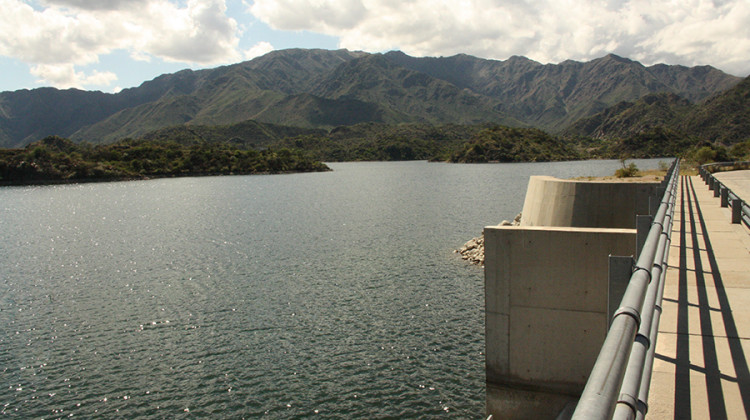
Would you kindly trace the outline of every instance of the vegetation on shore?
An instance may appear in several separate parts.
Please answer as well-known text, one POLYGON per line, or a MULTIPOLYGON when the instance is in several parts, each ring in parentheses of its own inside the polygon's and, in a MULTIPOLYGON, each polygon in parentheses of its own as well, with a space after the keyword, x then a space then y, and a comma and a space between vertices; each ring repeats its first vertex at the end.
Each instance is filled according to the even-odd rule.
POLYGON ((626 166, 626 159, 621 159, 622 168, 616 170, 614 174, 616 178, 626 178, 639 176, 640 172, 636 164, 632 162, 626 166))
POLYGON ((289 137, 269 143, 269 147, 302 149, 309 153, 313 158, 323 161, 335 162, 342 161, 389 161, 412 160, 435 160, 447 155, 463 145, 476 133, 489 126, 486 125, 465 125, 453 124, 435 125, 411 123, 405 124, 361 123, 353 125, 337 127, 324 134, 319 133, 289 137))
POLYGON ((479 124, 469 125, 453 124, 433 125, 422 123, 395 124, 375 123, 361 123, 348 126, 339 126, 327 132, 322 130, 310 130, 306 133, 292 133, 287 136, 259 136, 255 126, 243 123, 227 126, 177 126, 146 135, 144 139, 155 139, 183 144, 230 142, 240 148, 263 148, 303 150, 316 160, 332 162, 347 161, 379 161, 422 160, 445 161, 467 163, 496 162, 551 161, 581 159, 590 155, 578 151, 574 143, 549 134, 539 129, 509 127, 495 124, 479 124))
MULTIPOLYGON (((719 144, 674 136, 667 130, 652 130, 622 141, 583 139, 573 140, 555 136, 538 129, 517 128, 495 125, 443 125, 409 124, 395 125, 365 123, 352 126, 339 127, 326 134, 320 131, 301 135, 292 131, 288 137, 270 137, 261 139, 256 135, 247 138, 237 128, 179 127, 159 131, 158 136, 148 136, 144 139, 127 139, 108 145, 79 144, 57 136, 50 136, 20 149, 0 149, 0 184, 52 183, 219 174, 250 174, 318 171, 330 170, 320 161, 361 161, 428 160, 460 163, 557 161, 597 158, 637 158, 679 156, 695 164, 721 161, 750 159, 750 139, 727 147, 719 144)), ((637 168, 623 167, 621 176, 633 176, 637 168)))
POLYGON ((571 160, 580 159, 585 157, 570 144, 539 129, 524 129, 499 126, 495 126, 481 131, 472 136, 471 140, 452 152, 447 158, 450 162, 473 163, 496 162, 526 162, 571 160))
POLYGON ((325 171, 329 169, 326 165, 309 157, 299 150, 281 149, 267 149, 260 151, 249 149, 241 149, 229 143, 208 143, 183 145, 173 142, 160 142, 129 139, 107 145, 76 144, 69 140, 51 135, 22 149, 0 149, 0 184, 13 184, 75 182, 98 180, 144 179, 154 177, 194 176, 201 175, 278 173, 295 172, 325 171))

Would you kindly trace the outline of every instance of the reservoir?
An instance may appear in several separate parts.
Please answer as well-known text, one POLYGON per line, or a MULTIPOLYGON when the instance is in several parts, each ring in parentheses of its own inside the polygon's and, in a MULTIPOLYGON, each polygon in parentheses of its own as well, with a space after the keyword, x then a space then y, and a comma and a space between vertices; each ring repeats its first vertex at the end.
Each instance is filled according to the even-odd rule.
MULTIPOLYGON (((333 172, 283 175, 182 178, 87 184, 0 188, 0 413, 13 418, 119 417, 124 418, 481 418, 484 408, 484 297, 482 268, 466 264, 454 251, 485 227, 513 217, 521 210, 529 175, 551 175, 561 177, 611 175, 621 164, 611 161, 472 165, 418 162, 330 163, 333 172)), ((635 161, 641 169, 656 168, 659 160, 635 161)))

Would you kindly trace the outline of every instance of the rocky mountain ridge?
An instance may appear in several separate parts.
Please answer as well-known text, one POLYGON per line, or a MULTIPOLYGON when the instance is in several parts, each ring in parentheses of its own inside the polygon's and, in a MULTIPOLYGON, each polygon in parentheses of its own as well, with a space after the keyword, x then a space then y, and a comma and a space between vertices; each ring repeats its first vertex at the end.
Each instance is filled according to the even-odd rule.
POLYGON ((622 101, 634 101, 650 93, 667 92, 695 102, 725 90, 742 80, 710 67, 650 66, 612 55, 584 63, 572 61, 544 65, 522 57, 512 57, 505 61, 483 59, 466 55, 434 58, 415 58, 400 52, 381 54, 335 50, 292 49, 272 52, 247 62, 198 71, 186 70, 160 76, 135 88, 126 89, 116 94, 47 88, 0 93, 0 147, 19 147, 49 135, 59 135, 93 143, 108 143, 125 137, 137 137, 158 129, 186 124, 225 125, 251 120, 282 125, 324 129, 366 122, 387 123, 464 124, 491 123, 522 127, 535 127, 556 132, 583 117, 589 117, 622 101))

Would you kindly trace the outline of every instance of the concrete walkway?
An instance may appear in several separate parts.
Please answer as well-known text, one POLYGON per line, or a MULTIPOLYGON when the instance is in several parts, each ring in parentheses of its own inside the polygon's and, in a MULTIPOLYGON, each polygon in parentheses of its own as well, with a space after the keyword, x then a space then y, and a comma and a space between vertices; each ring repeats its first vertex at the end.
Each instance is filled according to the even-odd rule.
POLYGON ((716 173, 713 175, 718 179, 744 201, 750 204, 750 170, 741 170, 735 171, 716 173))
MULTIPOLYGON (((732 225, 730 209, 720 207, 719 198, 715 198, 700 177, 681 177, 681 187, 677 202, 663 304, 663 312, 659 328, 647 419, 750 419, 750 371, 748 367, 750 352, 750 231, 743 225, 732 225)), ((750 171, 738 171, 721 174, 721 180, 745 200, 750 199, 750 171)))

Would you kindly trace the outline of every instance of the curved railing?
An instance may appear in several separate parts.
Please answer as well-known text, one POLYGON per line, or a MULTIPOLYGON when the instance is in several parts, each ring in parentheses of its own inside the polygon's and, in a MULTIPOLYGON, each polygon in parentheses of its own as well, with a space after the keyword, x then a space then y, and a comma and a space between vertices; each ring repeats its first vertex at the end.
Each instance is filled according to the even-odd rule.
POLYGON ((728 167, 732 170, 745 169, 750 169, 750 162, 744 161, 740 162, 725 162, 702 165, 699 169, 699 174, 713 192, 715 197, 720 197, 722 207, 731 207, 732 211, 732 223, 737 224, 743 222, 746 226, 750 227, 750 207, 740 198, 713 175, 713 173, 725 171, 728 167))
POLYGON ((574 413, 573 419, 643 418, 645 414, 655 348, 650 343, 655 343, 661 312, 661 306, 677 189, 679 161, 675 158, 661 186, 665 189, 662 199, 634 268, 619 308, 614 315, 607 335, 574 413))

